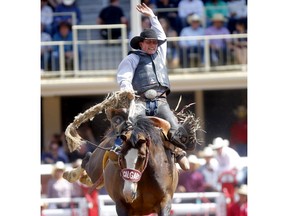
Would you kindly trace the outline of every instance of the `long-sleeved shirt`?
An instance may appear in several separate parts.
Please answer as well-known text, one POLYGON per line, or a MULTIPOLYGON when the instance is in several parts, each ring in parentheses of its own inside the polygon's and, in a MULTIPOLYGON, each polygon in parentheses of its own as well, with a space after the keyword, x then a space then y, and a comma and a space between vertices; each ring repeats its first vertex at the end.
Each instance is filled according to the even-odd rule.
POLYGON ((218 171, 220 175, 222 172, 229 171, 235 168, 239 168, 239 163, 240 157, 238 153, 233 149, 229 147, 223 147, 221 155, 217 154, 216 157, 215 157, 219 164, 219 166, 218 171))
MULTIPOLYGON (((204 34, 204 29, 201 27, 194 29, 190 26, 183 28, 180 34, 181 38, 183 36, 203 36, 204 34)), ((181 40, 179 41, 179 45, 182 47, 195 47, 199 44, 203 45, 203 40, 195 40, 189 39, 191 40, 181 40)))
MULTIPOLYGON (((230 34, 229 30, 225 27, 223 27, 219 29, 214 27, 215 26, 211 26, 207 28, 205 34, 208 35, 223 35, 230 34)), ((225 44, 225 41, 229 41, 231 39, 211 39, 210 41, 210 45, 211 44, 218 48, 223 48, 225 44)))
MULTIPOLYGON (((121 62, 118 67, 117 76, 117 82, 119 85, 121 90, 129 90, 133 91, 133 89, 132 82, 135 70, 139 62, 140 57, 133 53, 124 58, 121 62)), ((156 16, 152 17, 149 17, 151 24, 151 28, 156 32, 158 40, 166 40, 166 36, 164 31, 161 25, 156 16)), ((167 43, 166 41, 160 46, 158 46, 158 50, 157 51, 159 56, 162 58, 163 62, 167 61, 166 60, 167 50, 167 43)))
POLYGON ((218 4, 211 3, 213 2, 208 2, 205 4, 206 10, 206 15, 208 19, 211 19, 212 18, 214 14, 220 13, 221 14, 225 17, 228 17, 228 10, 227 3, 221 0, 220 0, 216 3, 218 4))
POLYGON ((41 23, 45 24, 46 25, 51 25, 53 21, 53 11, 51 7, 47 5, 46 5, 42 7, 41 10, 41 23))
POLYGON ((178 11, 179 17, 184 18, 185 18, 189 15, 193 13, 194 13, 198 15, 202 18, 204 13, 204 5, 202 1, 198 0, 188 1, 190 0, 181 0, 179 3, 178 7, 178 11))

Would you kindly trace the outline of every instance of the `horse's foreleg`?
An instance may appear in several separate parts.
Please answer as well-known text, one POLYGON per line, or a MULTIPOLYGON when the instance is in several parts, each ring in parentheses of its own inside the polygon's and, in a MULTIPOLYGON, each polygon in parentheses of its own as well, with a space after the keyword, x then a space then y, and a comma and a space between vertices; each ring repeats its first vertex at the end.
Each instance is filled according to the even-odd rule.
POLYGON ((84 171, 84 170, 80 165, 79 167, 72 169, 74 170, 69 171, 65 171, 63 174, 63 178, 70 182, 70 183, 74 183, 75 182, 80 178, 84 171))
POLYGON ((118 216, 129 216, 129 214, 128 210, 121 202, 117 202, 116 205, 116 211, 118 216))
POLYGON ((166 195, 165 197, 160 204, 160 210, 158 214, 160 216, 169 216, 171 211, 171 208, 172 204, 170 195, 166 195))

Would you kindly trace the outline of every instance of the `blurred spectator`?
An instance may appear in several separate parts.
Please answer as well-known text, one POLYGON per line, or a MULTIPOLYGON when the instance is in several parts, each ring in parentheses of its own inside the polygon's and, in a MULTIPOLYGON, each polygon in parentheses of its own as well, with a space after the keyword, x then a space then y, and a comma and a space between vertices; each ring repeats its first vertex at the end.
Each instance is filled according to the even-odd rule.
POLYGON ((179 34, 182 28, 182 24, 181 20, 178 15, 178 6, 178 1, 174 0, 161 0, 157 1, 157 9, 165 9, 176 8, 177 10, 175 11, 173 11, 157 12, 158 19, 160 17, 164 17, 168 19, 171 26, 177 33, 178 34, 179 34))
MULTIPOLYGON (((68 181, 63 178, 63 174, 65 170, 65 164, 61 161, 57 161, 54 166, 52 173, 52 178, 48 181, 47 186, 47 198, 71 198, 72 186, 68 181)), ((69 203, 60 203, 56 204, 52 203, 54 204, 50 204, 48 208, 69 208, 69 203)))
POLYGON ((238 153, 233 149, 229 147, 229 141, 225 139, 224 141, 221 137, 218 137, 214 139, 212 144, 209 145, 212 149, 216 151, 217 153, 215 157, 218 162, 219 166, 218 170, 219 176, 224 172, 229 171, 235 171, 236 174, 237 172, 239 167, 240 157, 238 153))
MULTIPOLYGON (((233 46, 232 46, 236 56, 236 60, 238 64, 247 64, 247 38, 236 38, 234 39, 233 40, 233 46)), ((235 34, 246 34, 247 32, 247 30, 244 22, 241 21, 237 21, 236 24, 236 30, 232 33, 235 34)))
POLYGON ((247 156, 247 110, 245 106, 241 105, 234 110, 234 113, 236 117, 235 123, 234 121, 232 124, 230 130, 230 137, 231 147, 235 149, 241 157, 242 156, 247 156))
POLYGON ((43 26, 44 33, 45 32, 51 35, 52 35, 52 29, 53 15, 53 11, 51 7, 48 4, 47 0, 41 0, 41 23, 43 26))
POLYGON ((204 192, 204 188, 205 182, 203 174, 199 171, 199 165, 200 167, 199 161, 196 155, 190 155, 188 158, 188 160, 190 164, 190 169, 189 171, 181 172, 179 175, 179 180, 177 190, 179 192, 204 192))
MULTIPOLYGON (((179 60, 178 45, 177 41, 172 41, 167 43, 167 59, 168 67, 170 68, 174 68, 178 67, 179 63, 179 60)), ((171 27, 168 19, 160 16, 159 21, 167 37, 176 37, 178 36, 176 31, 171 27)))
MULTIPOLYGON (((59 32, 56 32, 53 36, 53 41, 72 41, 72 34, 71 27, 70 23, 64 21, 59 24, 59 32)), ((72 70, 73 66, 73 48, 72 44, 73 43, 64 45, 65 65, 65 69, 68 70, 72 70)), ((57 71, 60 69, 59 67, 60 57, 60 50, 59 46, 56 46, 55 44, 52 55, 53 59, 52 64, 52 70, 57 71)))
MULTIPOLYGON (((47 71, 51 69, 51 64, 50 66, 51 60, 51 54, 52 48, 51 46, 41 45, 41 69, 47 71)), ((52 40, 50 35, 48 33, 44 32, 44 26, 41 22, 41 42, 48 42, 52 40)))
POLYGON ((65 163, 69 162, 63 157, 59 155, 59 146, 57 142, 53 141, 51 141, 49 147, 49 151, 47 152, 43 152, 41 156, 41 163, 44 164, 52 164, 58 162, 56 161, 61 161, 65 163))
POLYGON ((156 9, 156 0, 141 0, 141 4, 144 3, 153 10, 156 9))
MULTIPOLYGON (((227 57, 228 47, 230 47, 230 39, 213 39, 211 40, 210 41, 210 57, 212 64, 217 65, 219 65, 219 63, 226 64, 227 60, 227 57)), ((226 20, 222 14, 214 14, 212 20, 212 26, 209 26, 206 30, 205 34, 208 35, 225 35, 230 34, 229 30, 223 25, 226 20)))
POLYGON ((210 25, 213 18, 215 14, 222 14, 223 17, 227 18, 228 16, 228 10, 227 3, 222 0, 210 0, 205 4, 206 14, 206 22, 208 26, 210 25))
MULTIPOLYGON (((198 58, 201 62, 203 65, 204 63, 204 45, 203 40, 194 40, 190 39, 188 40, 181 40, 180 39, 179 44, 181 48, 180 55, 180 59, 182 67, 187 68, 185 67, 190 67, 190 58, 192 54, 197 54, 198 58)), ((190 26, 183 28, 180 34, 181 37, 186 36, 203 36, 204 34, 204 30, 201 25, 201 21, 200 17, 196 14, 187 17, 187 21, 190 25, 190 26)))
MULTIPOLYGON (((128 24, 128 21, 124 14, 123 10, 122 9, 119 5, 119 0, 110 0, 110 5, 106 7, 101 10, 99 16, 96 21, 96 22, 98 25, 105 24, 128 24)), ((119 28, 117 29, 102 29, 100 32, 101 35, 103 39, 116 39, 120 38, 121 34, 121 29, 119 28)))
POLYGON ((141 19, 141 29, 142 27, 141 31, 143 31, 145 29, 151 28, 151 23, 149 19, 150 18, 146 16, 142 16, 141 19))
POLYGON ((197 14, 200 18, 202 20, 204 16, 204 5, 202 1, 200 0, 181 0, 179 3, 178 8, 178 12, 179 16, 181 19, 182 23, 182 27, 188 26, 187 25, 187 20, 186 20, 188 16, 193 14, 197 14))
POLYGON ((231 0, 227 2, 227 4, 229 15, 229 19, 227 28, 229 29, 230 33, 232 33, 236 30, 235 27, 235 26, 238 21, 243 22, 246 26, 247 24, 247 6, 245 0, 231 0))
POLYGON ((51 140, 52 141, 54 141, 58 143, 59 149, 58 148, 58 153, 61 157, 65 158, 66 161, 68 161, 67 152, 68 154, 68 147, 66 141, 65 134, 64 132, 60 134, 55 133, 52 137, 51 140))
POLYGON ((62 0, 48 0, 48 4, 53 10, 54 12, 56 8, 60 3, 61 5, 62 0))
POLYGON ((215 154, 212 148, 208 146, 203 149, 204 150, 199 152, 199 156, 205 159, 205 164, 200 167, 200 172, 204 175, 205 181, 204 190, 207 192, 219 191, 218 178, 218 163, 214 156, 215 156, 215 154))
POLYGON ((75 24, 77 24, 77 25, 81 23, 81 12, 77 5, 75 0, 63 0, 62 3, 57 6, 55 10, 56 13, 68 13, 63 15, 58 15, 54 17, 53 23, 53 27, 54 33, 56 32, 60 23, 64 22, 64 21, 69 23, 71 26, 75 24), (77 20, 73 20, 71 12, 74 12, 75 14, 75 19, 77 20), (75 23, 72 22, 74 21, 75 23))
MULTIPOLYGON (((149 18, 150 17, 145 16, 141 16, 141 31, 143 31, 145 29, 151 28, 151 24, 149 18)), ((131 31, 130 33, 129 31, 129 37, 128 35, 129 40, 131 40, 133 36, 131 31)))
POLYGON ((247 198, 248 192, 248 188, 246 184, 244 184, 240 186, 240 187, 237 191, 238 198, 239 200, 237 202, 233 203, 229 210, 228 214, 226 215, 237 216, 247 216, 248 214, 248 202, 247 198))

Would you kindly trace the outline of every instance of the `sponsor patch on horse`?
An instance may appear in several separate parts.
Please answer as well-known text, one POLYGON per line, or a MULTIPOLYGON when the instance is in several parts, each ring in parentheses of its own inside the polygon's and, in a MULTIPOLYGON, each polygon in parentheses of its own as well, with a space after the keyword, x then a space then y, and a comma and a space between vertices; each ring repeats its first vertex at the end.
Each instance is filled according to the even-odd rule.
POLYGON ((121 171, 121 175, 124 180, 130 181, 135 183, 139 181, 141 179, 141 175, 142 175, 140 171, 133 169, 122 169, 121 171))

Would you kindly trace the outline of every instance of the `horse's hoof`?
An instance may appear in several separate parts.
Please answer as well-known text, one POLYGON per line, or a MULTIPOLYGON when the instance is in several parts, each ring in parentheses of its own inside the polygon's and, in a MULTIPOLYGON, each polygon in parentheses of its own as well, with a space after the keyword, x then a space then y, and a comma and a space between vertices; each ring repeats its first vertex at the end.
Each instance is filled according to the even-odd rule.
POLYGON ((70 182, 70 178, 69 171, 65 171, 63 174, 63 178, 70 182))
POLYGON ((93 183, 88 175, 87 174, 85 175, 80 178, 80 182, 90 187, 93 186, 93 183))

